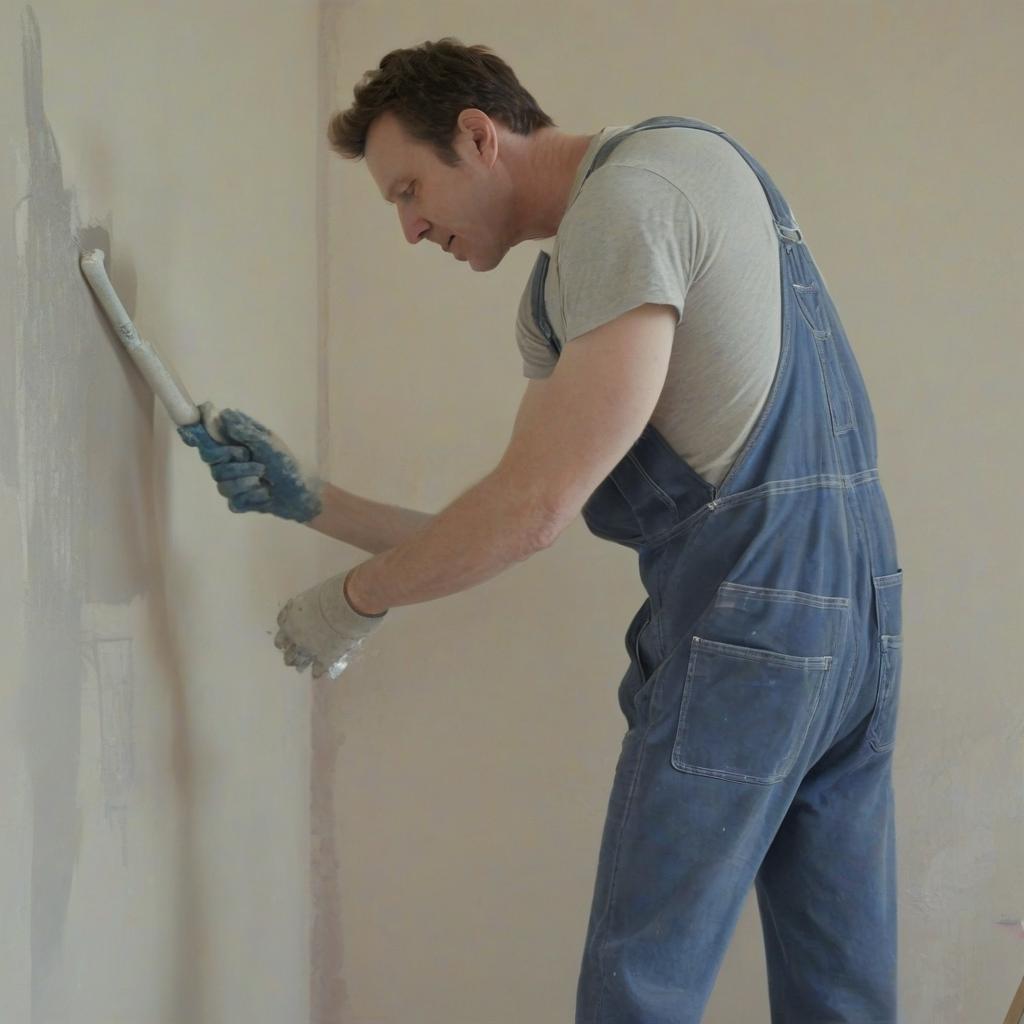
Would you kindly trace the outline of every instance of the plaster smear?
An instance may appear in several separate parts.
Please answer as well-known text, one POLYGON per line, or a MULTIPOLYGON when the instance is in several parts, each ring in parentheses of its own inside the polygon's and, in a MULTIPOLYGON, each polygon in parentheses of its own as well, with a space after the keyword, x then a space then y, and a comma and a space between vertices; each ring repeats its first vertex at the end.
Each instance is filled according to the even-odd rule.
POLYGON ((78 281, 71 278, 77 247, 72 231, 72 195, 64 189, 59 153, 43 108, 41 49, 38 22, 29 8, 21 19, 25 118, 28 143, 28 191, 15 209, 15 236, 19 257, 16 296, 16 444, 18 455, 18 492, 26 571, 25 594, 26 673, 21 702, 32 810, 31 905, 31 992, 33 1021, 40 1019, 43 990, 58 958, 67 913, 78 838, 76 796, 79 765, 81 680, 79 629, 84 590, 82 564, 83 536, 81 506, 86 484, 85 417, 80 325, 75 323, 75 310, 81 311, 78 281))
POLYGON ((99 693, 95 711, 102 740, 98 766, 108 821, 120 834, 122 858, 126 856, 128 796, 134 779, 133 714, 133 639, 122 628, 93 633, 82 616, 90 601, 125 603, 144 591, 151 557, 140 531, 151 498, 144 470, 145 445, 131 442, 152 415, 152 399, 127 359, 106 337, 77 263, 83 234, 109 251, 109 231, 99 228, 81 233, 74 194, 64 186, 60 154, 44 108, 40 28, 33 10, 26 6, 21 17, 24 105, 27 146, 22 163, 23 184, 12 215, 17 259, 13 373, 11 383, 13 418, 5 427, 15 459, 0 463, 1 481, 11 486, 17 501, 24 573, 25 669, 19 699, 19 730, 23 737, 31 819, 30 946, 32 1021, 47 1019, 48 1009, 69 999, 57 972, 82 833, 79 793, 84 675, 88 668, 99 693))

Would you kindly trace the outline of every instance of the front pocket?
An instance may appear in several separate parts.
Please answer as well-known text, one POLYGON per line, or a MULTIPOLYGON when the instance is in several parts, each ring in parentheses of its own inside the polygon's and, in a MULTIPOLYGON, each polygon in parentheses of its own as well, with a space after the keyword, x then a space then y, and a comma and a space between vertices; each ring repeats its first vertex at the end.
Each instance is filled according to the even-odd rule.
POLYGON ((740 782, 772 784, 787 776, 803 746, 832 663, 832 656, 809 657, 793 656, 706 639, 695 635, 692 643, 671 763, 677 770, 740 782))
POLYGON ((902 605, 903 571, 899 570, 895 573, 873 578, 876 611, 879 634, 879 661, 876 702, 868 728, 868 741, 875 752, 886 753, 895 746, 902 672, 902 605))

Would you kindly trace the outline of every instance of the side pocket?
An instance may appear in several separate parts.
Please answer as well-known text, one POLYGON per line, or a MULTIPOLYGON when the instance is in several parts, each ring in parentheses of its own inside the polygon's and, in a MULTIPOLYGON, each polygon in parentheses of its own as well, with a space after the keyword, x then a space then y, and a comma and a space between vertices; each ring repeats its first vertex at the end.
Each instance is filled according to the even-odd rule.
POLYGON ((632 709, 636 712, 640 712, 644 701, 648 698, 654 681, 654 667, 651 663, 652 659, 646 652, 645 642, 650 634, 653 619, 647 619, 638 632, 634 649, 640 684, 631 696, 632 709))
POLYGON ((653 618, 652 602, 649 596, 634 615, 627 629, 625 637, 625 646, 630 662, 625 674, 619 686, 618 698, 620 708, 631 730, 637 723, 636 710, 641 692, 646 693, 649 687, 651 673, 650 668, 651 660, 644 643, 644 637, 649 631, 653 618))
POLYGON ((713 605, 700 618, 691 642, 670 764, 680 771, 746 783, 773 784, 786 777, 803 750, 833 663, 833 655, 846 633, 850 599, 727 582, 720 585, 713 605))
POLYGON ((879 632, 879 663, 876 701, 867 732, 869 744, 876 752, 885 753, 894 748, 897 728, 902 672, 902 605, 903 573, 902 568, 893 574, 873 577, 876 610, 879 632))

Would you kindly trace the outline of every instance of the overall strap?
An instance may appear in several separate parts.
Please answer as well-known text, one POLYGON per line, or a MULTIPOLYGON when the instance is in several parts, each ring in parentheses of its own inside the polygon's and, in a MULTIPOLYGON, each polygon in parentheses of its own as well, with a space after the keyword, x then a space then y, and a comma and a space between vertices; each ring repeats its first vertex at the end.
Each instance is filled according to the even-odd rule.
POLYGON ((592 162, 583 180, 605 163, 616 145, 635 132, 658 128, 673 127, 688 128, 708 131, 718 135, 728 142, 738 151, 758 177, 767 196, 779 237, 789 242, 802 244, 802 234, 786 201, 765 170, 756 159, 723 130, 714 125, 694 119, 665 115, 653 117, 634 125, 606 141, 592 162))

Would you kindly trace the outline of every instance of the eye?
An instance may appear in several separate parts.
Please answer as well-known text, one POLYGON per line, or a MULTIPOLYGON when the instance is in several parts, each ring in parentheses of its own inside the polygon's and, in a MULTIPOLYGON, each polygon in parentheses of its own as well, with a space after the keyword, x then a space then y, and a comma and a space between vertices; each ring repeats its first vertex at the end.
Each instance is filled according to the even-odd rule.
POLYGON ((413 187, 411 184, 408 189, 401 193, 400 192, 400 196, 404 198, 412 198, 413 192, 413 187))

